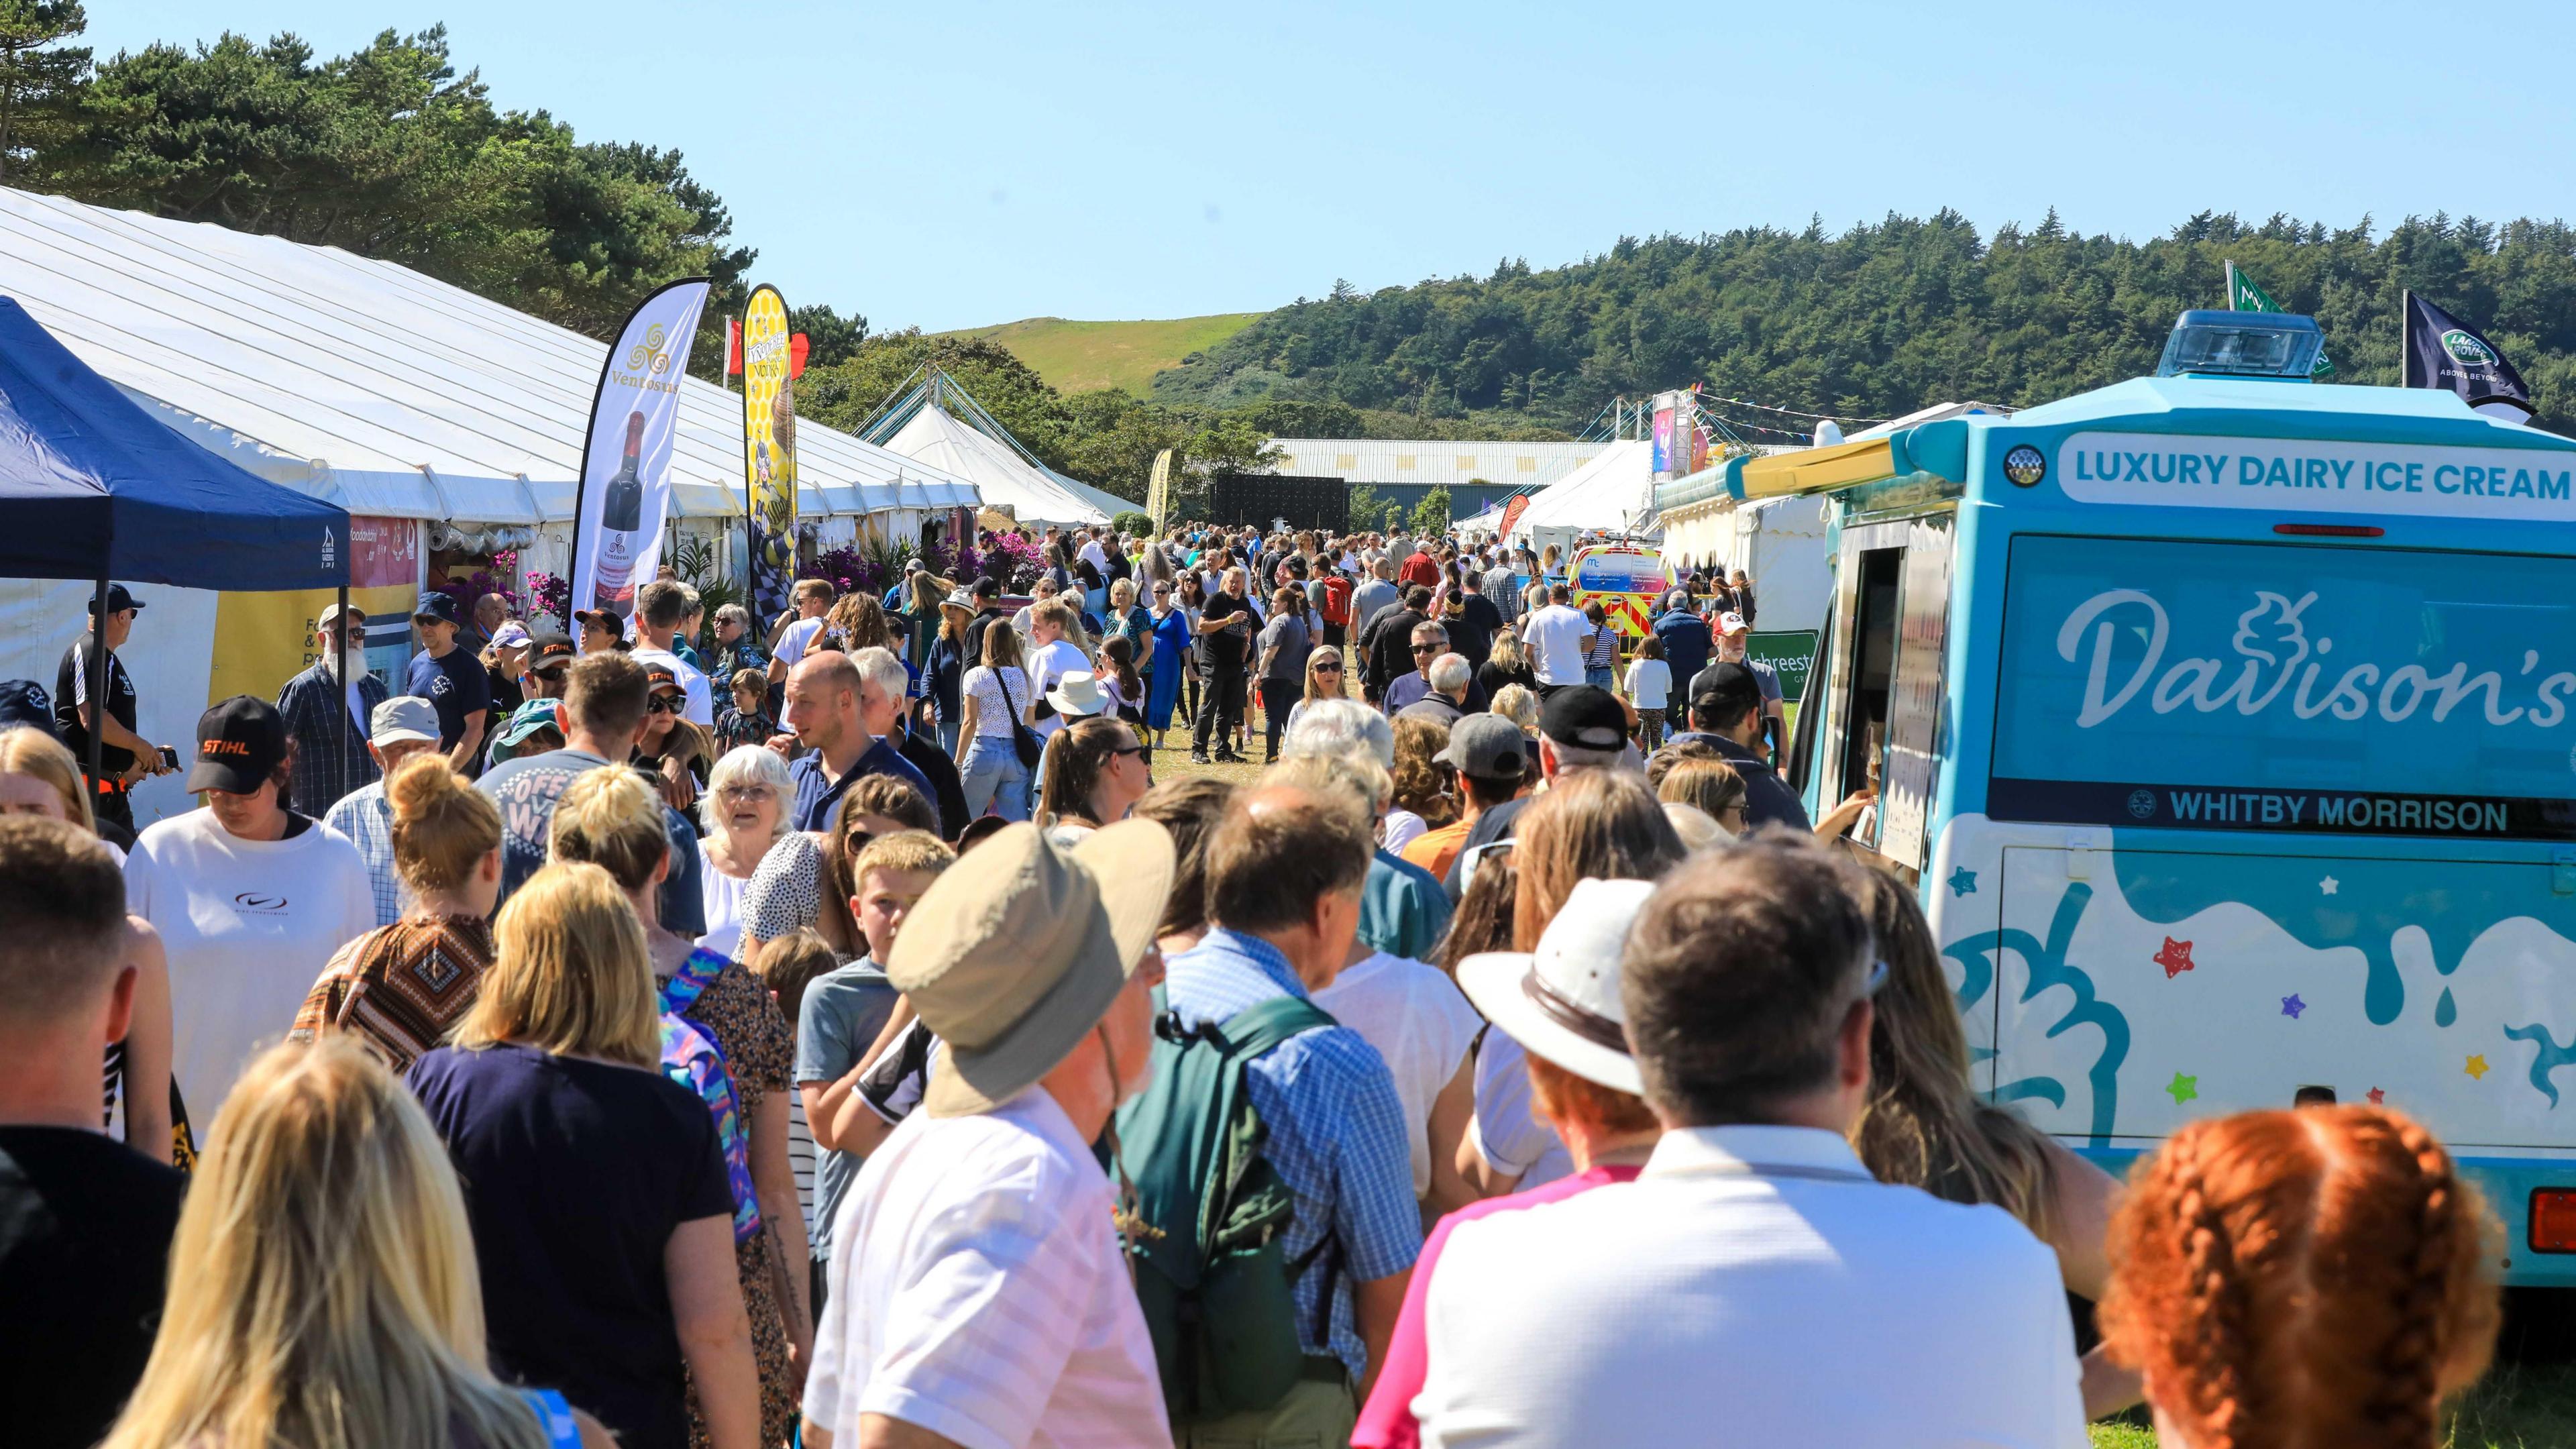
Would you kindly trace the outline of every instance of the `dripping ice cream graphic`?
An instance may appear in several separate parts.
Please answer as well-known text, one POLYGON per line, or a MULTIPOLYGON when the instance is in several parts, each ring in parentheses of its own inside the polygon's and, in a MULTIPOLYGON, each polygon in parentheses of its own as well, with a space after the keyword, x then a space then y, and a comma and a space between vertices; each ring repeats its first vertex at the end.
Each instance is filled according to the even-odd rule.
POLYGON ((2473 703, 2485 725, 2553 729, 2564 723, 2576 689, 2576 672, 2543 669, 2540 650, 2522 650, 2519 670, 2473 669, 2467 661, 2331 660, 2337 642, 2330 636, 2309 637, 2308 613, 2320 598, 2315 590, 2296 596, 2256 588, 2251 606, 2238 615, 2228 655, 2167 657, 2173 631, 2165 606, 2145 590, 2122 588, 2097 592, 2069 613, 2055 634, 2058 658, 2084 666, 2084 687, 2075 725, 2087 730, 2113 720, 2134 705, 2161 716, 2187 707, 2205 715, 2229 710, 2248 719, 2284 705, 2294 718, 2405 722, 2422 713, 2438 725, 2473 703), (2133 661, 2118 658, 2123 631, 2142 633, 2145 648, 2133 661))

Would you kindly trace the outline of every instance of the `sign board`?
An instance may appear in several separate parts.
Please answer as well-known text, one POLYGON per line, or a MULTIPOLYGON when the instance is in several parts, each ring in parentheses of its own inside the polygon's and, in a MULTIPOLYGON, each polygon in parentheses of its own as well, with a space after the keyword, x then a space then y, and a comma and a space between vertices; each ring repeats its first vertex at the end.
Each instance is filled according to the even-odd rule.
POLYGON ((1777 674, 1785 703, 1801 702, 1818 635, 1814 630, 1754 632, 1747 636, 1747 654, 1749 658, 1769 664, 1777 674))
POLYGON ((2576 522, 2576 451, 2554 448, 2487 448, 2262 438, 2080 431, 2060 442, 2050 469, 2068 496, 2085 502, 2247 508, 2272 511, 2576 522))

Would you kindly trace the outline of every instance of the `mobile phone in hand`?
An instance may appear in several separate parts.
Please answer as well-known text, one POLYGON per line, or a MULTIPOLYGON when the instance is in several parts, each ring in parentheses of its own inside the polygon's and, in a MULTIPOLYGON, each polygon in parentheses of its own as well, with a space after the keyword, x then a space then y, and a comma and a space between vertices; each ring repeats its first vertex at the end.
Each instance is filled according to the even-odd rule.
POLYGON ((181 767, 175 747, 161 746, 156 751, 163 771, 175 772, 181 767))

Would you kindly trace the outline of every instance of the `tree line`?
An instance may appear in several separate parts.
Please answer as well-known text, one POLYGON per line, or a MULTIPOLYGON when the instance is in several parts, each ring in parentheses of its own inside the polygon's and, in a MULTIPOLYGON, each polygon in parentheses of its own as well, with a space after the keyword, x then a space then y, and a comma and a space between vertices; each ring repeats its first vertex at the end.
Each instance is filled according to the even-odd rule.
MULTIPOLYGON (((2152 371, 2178 311, 2225 305, 2223 265, 2233 259, 2285 307, 2317 317, 2339 383, 2394 384, 2398 379, 2400 296, 2409 287, 2484 330, 2533 385, 2542 425, 2565 431, 2576 412, 2576 231, 2561 220, 2409 217, 2379 236, 2369 218, 2341 230, 2279 214, 2257 224, 2207 211, 2146 242, 2074 232, 2052 210, 2037 226, 2003 225, 1988 238, 1956 211, 1923 219, 1894 216, 1836 234, 1757 227, 1695 237, 1622 238, 1605 254, 1546 271, 1507 259, 1488 276, 1439 279, 1364 294, 1343 282, 1323 299, 1299 299, 1154 379, 1156 400, 1222 408, 1259 400, 1343 405, 1479 427, 1585 428, 1612 400, 1702 382, 1712 394, 1855 420, 1883 419, 1949 399, 2028 405, 2152 371)), ((1799 430, 1776 413, 1718 409, 1745 429, 1799 430)))

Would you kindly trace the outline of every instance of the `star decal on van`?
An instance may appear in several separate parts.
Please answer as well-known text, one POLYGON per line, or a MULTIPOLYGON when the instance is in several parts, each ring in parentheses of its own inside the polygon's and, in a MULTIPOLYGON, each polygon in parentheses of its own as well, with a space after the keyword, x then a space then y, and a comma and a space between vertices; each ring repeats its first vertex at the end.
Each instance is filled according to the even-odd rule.
POLYGON ((2374 1086, 2366 1094, 2370 1105, 2383 1105, 2385 1100, 2385 1090, 2374 1086))
POLYGON ((2297 1020, 2307 1006, 2297 993, 2282 998, 2281 1014, 2297 1020))
POLYGON ((1977 888, 1977 872, 1964 867, 1957 867, 1953 872, 1947 883, 1956 899, 1975 892, 1977 888))
POLYGON ((2468 1056, 2463 1071, 2474 1079, 2481 1079, 2490 1070, 2489 1065, 2482 1054, 2468 1056))
POLYGON ((2340 882, 2330 874, 2320 879, 2319 888, 2322 895, 2332 896, 2338 893, 2340 882))
POLYGON ((2198 1097, 2196 1076, 2186 1075, 2177 1071, 2172 1080, 2165 1089, 2173 1098, 2177 1106, 2198 1097))
POLYGON ((2151 960, 2163 967, 2169 980, 2184 972, 2195 969, 2191 955, 2192 941, 2178 941, 2168 936, 2164 938, 2162 947, 2151 960))

